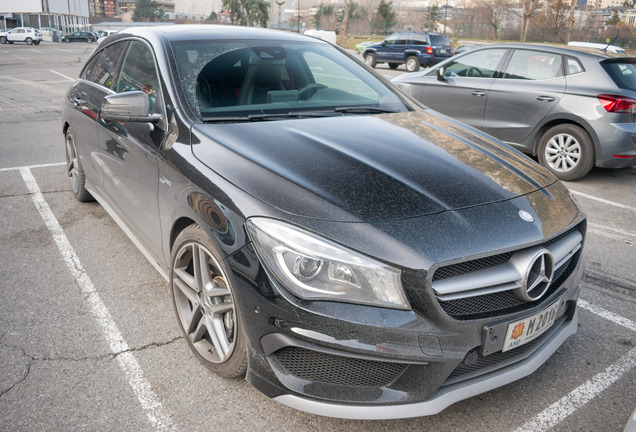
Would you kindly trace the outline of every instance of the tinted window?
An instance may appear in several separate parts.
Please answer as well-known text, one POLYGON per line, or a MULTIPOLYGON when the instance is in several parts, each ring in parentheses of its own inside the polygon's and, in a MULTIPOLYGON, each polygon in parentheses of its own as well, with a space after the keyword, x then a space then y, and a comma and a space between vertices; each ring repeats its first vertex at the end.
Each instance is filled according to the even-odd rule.
POLYGON ((629 90, 636 91, 636 69, 633 63, 629 62, 617 62, 607 63, 601 63, 602 66, 618 87, 629 90))
POLYGON ((122 66, 118 79, 116 89, 117 93, 138 90, 143 91, 149 95, 150 101, 149 112, 153 112, 154 108, 154 102, 157 96, 158 83, 158 76, 152 51, 146 44, 139 41, 132 41, 130 45, 122 66))
POLYGON ((540 51, 522 50, 515 50, 511 59, 502 78, 509 79, 540 80, 555 78, 563 76, 562 69, 562 56, 559 54, 554 54, 540 51))
POLYGON ((114 89, 116 73, 117 67, 124 52, 127 45, 125 41, 108 46, 100 54, 96 55, 86 66, 80 78, 85 79, 111 89, 114 89))
POLYGON ((448 37, 444 35, 429 35, 429 37, 431 41, 431 45, 436 46, 450 46, 450 41, 448 37))
POLYGON ((415 36, 413 41, 413 45, 428 45, 425 36, 415 36))
POLYGON ((506 51, 505 49, 489 49, 467 54, 450 63, 446 68, 445 73, 445 77, 461 77, 484 78, 490 78, 494 76, 497 67, 503 56, 506 51))
POLYGON ((410 37, 408 36, 403 36, 399 38, 397 42, 397 45, 408 45, 410 42, 410 37))

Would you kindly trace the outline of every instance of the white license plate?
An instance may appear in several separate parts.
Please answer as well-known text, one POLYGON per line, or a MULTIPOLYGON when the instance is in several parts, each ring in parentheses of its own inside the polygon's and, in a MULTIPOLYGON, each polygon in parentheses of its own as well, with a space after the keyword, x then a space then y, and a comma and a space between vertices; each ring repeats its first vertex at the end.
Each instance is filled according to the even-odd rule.
POLYGON ((502 353, 523 345, 535 339, 549 329, 556 320, 560 302, 559 300, 541 312, 527 318, 509 324, 507 330, 502 353))
POLYGON ((438 51, 443 54, 447 53, 447 50, 443 49, 438 51))

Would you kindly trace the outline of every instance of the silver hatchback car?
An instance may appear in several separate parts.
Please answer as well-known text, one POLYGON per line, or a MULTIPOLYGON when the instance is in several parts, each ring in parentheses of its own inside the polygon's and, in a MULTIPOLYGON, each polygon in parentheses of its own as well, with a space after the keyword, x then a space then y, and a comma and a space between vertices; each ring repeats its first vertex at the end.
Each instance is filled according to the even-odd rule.
POLYGON ((427 106, 486 132, 524 152, 538 157, 539 162, 563 180, 576 180, 585 176, 593 167, 622 168, 636 165, 636 58, 595 49, 572 49, 526 44, 497 44, 472 50, 443 62, 425 71, 401 75, 393 79, 394 83, 427 106))

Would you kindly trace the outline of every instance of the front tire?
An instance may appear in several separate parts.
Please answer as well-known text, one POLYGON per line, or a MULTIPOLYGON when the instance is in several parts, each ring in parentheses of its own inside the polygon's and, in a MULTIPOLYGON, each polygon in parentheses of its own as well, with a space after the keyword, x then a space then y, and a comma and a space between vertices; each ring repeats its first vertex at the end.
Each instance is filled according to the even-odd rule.
POLYGON ((35 46, 36 45, 39 45, 41 43, 39 42, 41 41, 38 40, 34 41, 35 46))
POLYGON ((420 65, 418 60, 417 57, 413 56, 409 56, 406 60, 405 65, 407 72, 414 72, 419 70, 420 69, 420 65))
POLYGON ((369 53, 364 56, 364 57, 366 65, 374 69, 377 63, 376 57, 374 54, 370 53, 369 53))
POLYGON ((189 346, 199 361, 212 371, 221 376, 229 378, 236 378, 244 376, 247 368, 247 350, 244 338, 241 317, 230 275, 216 249, 203 230, 198 225, 191 225, 182 231, 176 239, 171 259, 170 280, 173 304, 179 325, 189 346))
POLYGON ((554 174, 559 180, 572 181, 580 179, 587 175, 594 165, 595 157, 594 148, 592 140, 588 133, 582 128, 578 126, 570 124, 562 124, 550 128, 542 137, 540 142, 538 155, 540 163, 554 174))
POLYGON ((87 202, 95 200, 90 193, 85 187, 85 175, 78 155, 76 143, 72 129, 69 127, 66 132, 65 137, 66 169, 69 179, 72 191, 76 199, 81 202, 87 202))
POLYGON ((399 64, 397 63, 389 63, 389 68, 394 70, 398 68, 399 66, 399 64))

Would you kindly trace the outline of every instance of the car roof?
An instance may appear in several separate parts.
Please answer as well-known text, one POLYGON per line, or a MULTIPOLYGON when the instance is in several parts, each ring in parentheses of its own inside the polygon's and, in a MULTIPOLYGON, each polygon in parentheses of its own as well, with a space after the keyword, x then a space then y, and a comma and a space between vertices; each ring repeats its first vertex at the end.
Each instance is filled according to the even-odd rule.
POLYGON ((494 44, 476 48, 469 52, 475 52, 479 50, 498 48, 533 49, 537 49, 557 53, 568 55, 583 55, 595 57, 602 59, 607 58, 633 58, 633 56, 612 52, 603 51, 595 48, 579 47, 575 46, 540 44, 508 43, 503 43, 499 44, 494 44))
POLYGON ((174 25, 143 27, 133 27, 120 31, 116 36, 124 37, 133 35, 150 39, 159 38, 171 41, 211 39, 248 40, 256 40, 261 39, 295 41, 302 41, 307 42, 308 40, 325 43, 318 39, 294 33, 277 30, 259 28, 218 25, 197 25, 186 24, 182 25, 174 25))

